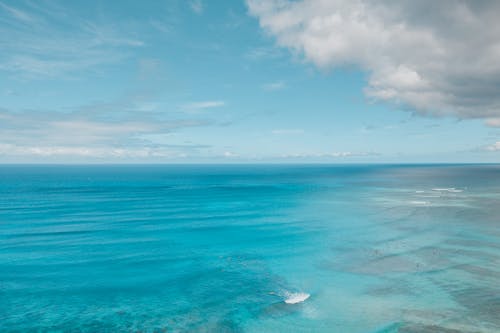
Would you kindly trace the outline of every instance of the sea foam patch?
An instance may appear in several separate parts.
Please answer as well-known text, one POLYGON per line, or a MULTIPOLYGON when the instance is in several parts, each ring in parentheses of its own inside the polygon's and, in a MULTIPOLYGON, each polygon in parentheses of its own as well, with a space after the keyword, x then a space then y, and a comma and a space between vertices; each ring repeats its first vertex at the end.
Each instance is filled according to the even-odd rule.
POLYGON ((295 304, 303 302, 309 298, 310 296, 310 294, 301 292, 297 293, 289 293, 286 295, 286 299, 283 301, 287 304, 295 304))

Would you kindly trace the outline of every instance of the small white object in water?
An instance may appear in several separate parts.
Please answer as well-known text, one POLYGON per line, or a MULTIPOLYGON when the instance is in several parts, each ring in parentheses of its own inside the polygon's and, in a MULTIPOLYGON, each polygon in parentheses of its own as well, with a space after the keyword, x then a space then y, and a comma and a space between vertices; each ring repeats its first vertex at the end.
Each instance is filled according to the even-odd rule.
POLYGON ((286 304, 295 304, 300 303, 306 300, 310 297, 310 294, 306 293, 290 293, 285 301, 286 304))

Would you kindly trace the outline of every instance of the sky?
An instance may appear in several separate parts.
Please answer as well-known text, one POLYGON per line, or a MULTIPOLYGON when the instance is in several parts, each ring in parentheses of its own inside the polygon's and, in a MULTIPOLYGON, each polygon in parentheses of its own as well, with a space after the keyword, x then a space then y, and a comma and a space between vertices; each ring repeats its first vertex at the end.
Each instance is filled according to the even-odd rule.
POLYGON ((53 1, 0 0, 0 163, 411 163, 500 162, 500 1, 463 1, 277 0, 53 1))

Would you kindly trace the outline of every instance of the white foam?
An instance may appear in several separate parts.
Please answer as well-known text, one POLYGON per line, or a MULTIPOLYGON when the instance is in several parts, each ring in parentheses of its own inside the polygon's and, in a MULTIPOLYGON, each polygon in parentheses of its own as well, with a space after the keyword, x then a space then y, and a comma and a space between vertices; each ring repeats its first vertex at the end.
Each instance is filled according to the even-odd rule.
POLYGON ((459 189, 453 188, 434 188, 431 190, 441 192, 446 192, 457 193, 462 192, 464 191, 459 189))
POLYGON ((295 304, 303 302, 309 298, 310 296, 310 294, 306 293, 298 292, 300 293, 289 293, 287 296, 287 297, 284 302, 287 304, 295 304))
POLYGON ((427 205, 430 203, 426 201, 410 201, 411 204, 420 205, 427 205))

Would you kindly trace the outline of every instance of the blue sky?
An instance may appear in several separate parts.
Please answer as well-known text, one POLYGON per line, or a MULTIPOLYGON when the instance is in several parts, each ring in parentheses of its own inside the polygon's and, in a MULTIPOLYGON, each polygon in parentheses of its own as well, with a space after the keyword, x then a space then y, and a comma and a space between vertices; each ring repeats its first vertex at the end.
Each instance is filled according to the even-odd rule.
POLYGON ((383 1, 376 4, 369 1, 258 1, 0 1, 0 163, 218 163, 303 162, 344 163, 425 162, 500 162, 499 64, 496 56, 500 39, 494 14, 498 8, 476 8, 472 3, 448 1, 445 7, 434 8, 436 18, 425 15, 413 4, 382 11, 383 1), (485 48, 475 44, 474 31, 492 19, 493 31, 484 37, 485 48), (453 36, 447 29, 454 24, 453 36))

